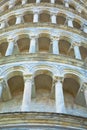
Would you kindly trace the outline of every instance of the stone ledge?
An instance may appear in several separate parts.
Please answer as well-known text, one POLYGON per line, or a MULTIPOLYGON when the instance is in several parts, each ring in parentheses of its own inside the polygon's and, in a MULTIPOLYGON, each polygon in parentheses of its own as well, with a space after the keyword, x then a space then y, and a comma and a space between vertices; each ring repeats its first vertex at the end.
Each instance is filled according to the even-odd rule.
POLYGON ((45 61, 56 62, 70 65, 77 66, 83 68, 87 69, 86 68, 85 64, 84 66, 84 61, 80 60, 73 59, 73 58, 62 55, 56 55, 47 53, 47 55, 45 52, 43 56, 43 53, 38 53, 32 54, 26 53, 22 53, 18 55, 15 55, 3 57, 0 58, 0 65, 11 63, 17 62, 28 61, 28 62, 31 61, 45 61))
POLYGON ((49 127, 57 128, 61 127, 59 128, 68 128, 68 129, 72 128, 76 130, 77 129, 85 129, 83 130, 87 129, 87 118, 86 118, 75 116, 65 114, 57 113, 52 113, 36 112, 22 112, 24 113, 19 112, 17 113, 4 113, 0 114, 0 128, 5 128, 5 127, 7 128, 16 127, 16 128, 20 126, 26 126, 24 127, 30 126, 34 126, 32 127, 36 126, 43 127, 43 128, 46 127, 50 128, 49 127))
POLYGON ((76 15, 78 15, 83 18, 87 20, 87 16, 85 15, 83 15, 77 12, 77 10, 74 10, 70 8, 67 8, 61 5, 48 3, 32 3, 28 4, 16 6, 12 8, 7 10, 0 13, 0 16, 5 15, 3 14, 10 13, 12 11, 17 11, 15 10, 28 7, 32 8, 30 7, 34 8, 32 7, 38 7, 42 6, 45 7, 43 6, 48 7, 52 7, 62 9, 66 11, 69 11, 75 14, 76 15))
POLYGON ((1 29, 0 30, 0 34, 7 32, 7 34, 10 30, 11 31, 19 29, 20 29, 24 28, 22 29, 26 28, 25 29, 30 27, 31 29, 31 27, 34 28, 36 27, 37 28, 41 27, 39 28, 43 27, 42 28, 44 27, 56 29, 66 30, 65 31, 74 33, 82 36, 86 38, 87 36, 87 34, 75 28, 72 28, 67 26, 55 24, 49 23, 21 23, 23 24, 18 24, 11 26, 1 29), (48 26, 49 26, 50 27, 48 27, 48 26))

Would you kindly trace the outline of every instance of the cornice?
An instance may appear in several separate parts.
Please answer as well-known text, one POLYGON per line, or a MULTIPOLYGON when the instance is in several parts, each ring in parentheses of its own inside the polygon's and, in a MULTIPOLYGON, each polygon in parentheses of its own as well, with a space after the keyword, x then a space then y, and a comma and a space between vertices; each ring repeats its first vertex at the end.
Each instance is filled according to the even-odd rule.
POLYGON ((43 53, 45 54, 41 53, 29 54, 28 51, 27 53, 23 53, 10 56, 2 57, 0 59, 0 66, 6 64, 4 65, 11 63, 20 62, 24 62, 39 61, 45 61, 59 63, 70 65, 82 68, 87 69, 87 67, 85 65, 83 60, 79 60, 72 58, 68 56, 60 55, 56 55, 48 53, 43 53))
POLYGON ((29 112, 23 113, 25 112, 19 112, 17 113, 4 113, 0 114, 0 128, 4 128, 3 127, 7 129, 12 128, 24 128, 22 127, 27 128, 25 127, 29 128, 33 127, 36 128, 34 127, 41 128, 46 128, 51 129, 49 128, 54 128, 54 130, 57 129, 62 128, 66 129, 66 128, 70 129, 74 128, 72 129, 82 129, 86 130, 87 128, 87 118, 86 118, 75 116, 64 114, 53 113, 35 112, 32 113, 32 112, 27 113, 29 112))
POLYGON ((65 11, 69 11, 69 12, 79 16, 85 19, 86 21, 87 19, 87 15, 83 15, 72 9, 64 7, 65 6, 55 4, 47 3, 37 3, 39 4, 35 3, 32 3, 28 4, 16 6, 13 8, 12 8, 0 13, 0 16, 6 15, 7 13, 11 13, 12 10, 12 12, 23 8, 23 9, 27 7, 31 8, 32 7, 33 8, 38 7, 38 8, 42 6, 45 7, 51 8, 55 7, 53 8, 58 8, 65 11))
POLYGON ((18 24, 11 26, 1 29, 0 30, 0 35, 5 34, 9 32, 13 32, 13 30, 23 29, 21 28, 25 29, 23 28, 32 28, 30 27, 35 28, 39 27, 37 28, 41 27, 39 28, 45 28, 43 27, 48 28, 50 28, 64 30, 68 32, 71 32, 77 35, 78 33, 78 35, 83 37, 86 38, 87 36, 87 34, 82 31, 78 30, 79 29, 69 27, 67 26, 55 24, 49 23, 21 23, 23 24, 18 24))

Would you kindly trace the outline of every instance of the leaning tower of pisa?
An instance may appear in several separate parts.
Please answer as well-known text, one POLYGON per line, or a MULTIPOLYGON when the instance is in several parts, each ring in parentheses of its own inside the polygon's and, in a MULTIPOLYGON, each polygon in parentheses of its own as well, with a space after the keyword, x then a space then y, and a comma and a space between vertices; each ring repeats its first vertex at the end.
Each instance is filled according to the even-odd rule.
POLYGON ((0 0, 0 130, 87 130, 87 1, 85 0, 0 0))

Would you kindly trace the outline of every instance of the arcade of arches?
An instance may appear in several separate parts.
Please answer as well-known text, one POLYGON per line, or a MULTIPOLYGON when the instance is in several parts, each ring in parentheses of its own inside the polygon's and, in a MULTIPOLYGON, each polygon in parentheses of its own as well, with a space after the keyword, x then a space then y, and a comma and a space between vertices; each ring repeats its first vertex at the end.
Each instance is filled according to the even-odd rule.
MULTIPOLYGON (((6 94, 4 89, 2 89, 1 100, 2 100, 0 108, 0 112, 6 112, 4 109, 5 103, 7 103, 7 108, 6 110, 11 112, 16 111, 30 111, 49 112, 68 113, 76 114, 76 112, 81 113, 82 106, 79 105, 75 102, 76 98, 77 95, 81 85, 79 81, 79 78, 73 74, 67 74, 63 77, 53 77, 52 73, 51 73, 46 70, 39 72, 38 70, 34 75, 24 75, 17 73, 17 75, 14 74, 14 73, 8 78, 7 83, 8 88, 7 95, 9 95, 5 98, 6 94), (10 94, 10 99, 9 97, 10 94), (8 96, 8 100, 7 98, 8 96), (81 110, 80 108, 81 106, 81 110)), ((85 101, 85 97, 84 95, 84 99, 85 101)), ((83 108, 85 109, 84 106, 83 108)))
POLYGON ((69 57, 81 60, 81 59, 84 60, 87 56, 87 48, 85 44, 74 43, 69 40, 71 39, 68 39, 68 37, 61 38, 61 35, 59 39, 59 37, 47 36, 47 34, 40 34, 40 36, 34 36, 30 37, 27 35, 24 36, 19 38, 16 42, 15 39, 11 39, 6 41, 6 39, 3 43, 1 40, 0 49, 0 56, 7 56, 16 54, 20 54, 25 52, 30 53, 47 53, 59 55, 63 55, 69 57))

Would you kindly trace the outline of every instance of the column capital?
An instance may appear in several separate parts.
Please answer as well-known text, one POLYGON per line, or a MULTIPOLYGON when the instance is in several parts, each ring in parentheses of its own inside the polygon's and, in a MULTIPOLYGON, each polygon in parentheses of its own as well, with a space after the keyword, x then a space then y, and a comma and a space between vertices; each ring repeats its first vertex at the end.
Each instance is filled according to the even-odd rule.
POLYGON ((61 82, 61 84, 64 80, 64 77, 55 76, 54 79, 54 84, 58 83, 56 82, 61 82))
POLYGON ((25 74, 24 77, 25 82, 27 80, 32 81, 32 74, 25 74))
POLYGON ((79 46, 77 47, 81 46, 81 44, 77 42, 73 42, 75 43, 72 43, 73 48, 75 46, 79 46))
POLYGON ((35 14, 39 14, 40 12, 40 10, 35 10, 37 9, 33 10, 34 15, 35 14))
POLYGON ((69 0, 64 0, 64 2, 69 2, 69 0))
POLYGON ((66 19, 69 20, 73 21, 74 17, 69 16, 68 15, 66 19))
POLYGON ((38 38, 38 35, 30 35, 29 37, 30 39, 34 39, 38 38))
POLYGON ((16 40, 14 38, 10 37, 6 40, 9 42, 14 42, 16 40))
POLYGON ((17 15, 16 13, 16 17, 22 17, 24 15, 22 13, 18 13, 17 15))
POLYGON ((87 90, 87 83, 85 81, 82 85, 81 91, 87 90))
POLYGON ((4 78, 2 77, 0 77, 0 83, 3 82, 4 78))
POLYGON ((54 41, 55 40, 59 41, 60 37, 55 36, 51 36, 51 40, 54 41))
POLYGON ((57 13, 53 11, 51 11, 50 14, 52 17, 53 15, 57 16, 57 13))

